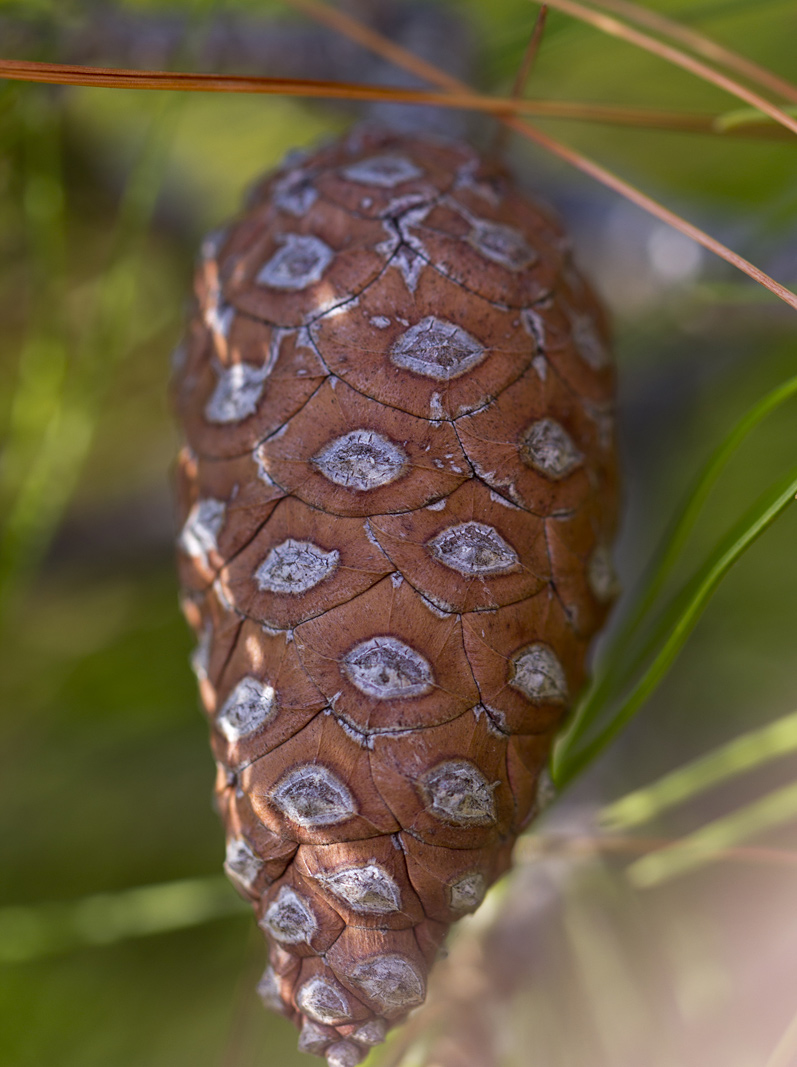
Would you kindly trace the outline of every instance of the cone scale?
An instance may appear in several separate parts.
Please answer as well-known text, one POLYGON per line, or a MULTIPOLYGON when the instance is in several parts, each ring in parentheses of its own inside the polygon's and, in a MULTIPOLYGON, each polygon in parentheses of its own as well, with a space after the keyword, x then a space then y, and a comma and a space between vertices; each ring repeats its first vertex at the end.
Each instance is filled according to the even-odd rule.
POLYGON ((552 740, 584 678, 587 649, 616 592, 609 552, 616 521, 617 495, 612 413, 614 378, 603 311, 571 260, 557 221, 466 145, 365 129, 285 165, 256 188, 243 215, 203 244, 196 276, 196 307, 176 361, 173 399, 187 440, 179 458, 179 563, 184 611, 199 640, 193 658, 218 767, 216 800, 227 833, 226 872, 253 909, 271 950, 259 990, 265 1003, 298 1024, 301 1050, 326 1056, 331 1067, 354 1065, 424 998, 428 972, 451 923, 478 907, 489 885, 508 868, 515 837, 533 818, 552 740))

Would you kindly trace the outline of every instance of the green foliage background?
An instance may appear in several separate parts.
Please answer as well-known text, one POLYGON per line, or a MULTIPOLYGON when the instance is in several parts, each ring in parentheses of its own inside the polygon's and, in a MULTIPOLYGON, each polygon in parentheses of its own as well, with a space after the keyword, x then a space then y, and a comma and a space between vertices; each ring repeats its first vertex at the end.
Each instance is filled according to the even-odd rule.
MULTIPOLYGON (((291 1028, 261 1011, 251 991, 263 961, 258 934, 232 891, 216 881, 224 842, 209 802, 212 765, 187 659, 191 643, 178 609, 169 538, 169 469, 178 441, 166 400, 169 352, 178 340, 200 234, 233 212, 246 185, 290 148, 344 128, 350 118, 322 106, 288 100, 68 90, 4 83, 0 90, 0 421, 4 443, 0 476, 0 841, 0 1063, 13 1067, 240 1067, 302 1064, 291 1028), (125 896, 127 889, 179 881, 173 896, 125 896)), ((629 592, 710 452, 754 402, 796 372, 794 314, 729 268, 706 261, 698 276, 623 297, 651 235, 639 212, 622 213, 615 198, 524 145, 512 148, 514 165, 570 214, 581 255, 604 280, 615 310, 621 375, 621 423, 627 460, 627 513, 617 561, 629 592), (601 218, 614 218, 609 242, 601 218)), ((583 802, 596 808, 751 729, 757 729, 797 708, 794 672, 797 516, 789 508, 729 573, 670 672, 620 741, 575 787, 583 802)), ((787 283, 797 281, 795 153, 793 145, 548 123, 549 128, 713 231, 787 283)), ((735 110, 736 102, 665 64, 553 13, 530 91, 535 96, 688 109, 735 110)), ((794 402, 770 414, 731 458, 664 593, 672 593, 713 551, 732 524, 795 463, 794 402)), ((660 0, 655 4, 789 77, 797 19, 793 0, 660 0)), ((762 764, 741 777, 720 757, 723 786, 699 795, 691 779, 680 804, 647 829, 673 838, 735 813, 790 781, 794 766, 791 741, 778 735, 762 764)), ((480 83, 505 92, 528 37, 534 11, 524 0, 467 0, 452 7, 471 23, 482 50, 480 83)), ((708 903, 741 876, 731 863, 685 876, 660 904, 684 918, 683 974, 699 974, 726 931, 708 903)), ((712 959, 728 981, 709 1009, 746 1034, 717 1053, 716 1064, 763 1065, 789 1021, 787 1000, 775 998, 751 1028, 733 1011, 737 973, 721 951, 712 959)), ((0 4, 0 16, 42 26, 40 58, 49 58, 46 27, 91 18, 89 4, 38 1, 0 4)), ((777 909, 793 890, 794 871, 783 865, 740 890, 740 907, 777 909)), ((758 842, 797 850, 794 810, 778 804, 756 829, 758 842)), ((238 1, 214 6, 182 0, 196 15, 188 57, 218 7, 286 18, 280 5, 238 1)), ((554 1015, 567 1011, 568 982, 552 973, 546 996, 554 1015)), ((582 1064, 566 1031, 543 1064, 582 1064)), ((598 976, 609 952, 585 953, 584 931, 569 948, 598 976)), ((607 887, 598 879, 572 906, 601 905, 607 887)), ((610 1032, 617 1018, 596 1001, 594 1025, 610 1032)), ((595 1064, 625 1064, 609 1038, 595 1064)), ((749 837, 747 824, 731 822, 724 844, 749 837)), ((160 0, 125 5, 126 9, 159 10, 160 0)))

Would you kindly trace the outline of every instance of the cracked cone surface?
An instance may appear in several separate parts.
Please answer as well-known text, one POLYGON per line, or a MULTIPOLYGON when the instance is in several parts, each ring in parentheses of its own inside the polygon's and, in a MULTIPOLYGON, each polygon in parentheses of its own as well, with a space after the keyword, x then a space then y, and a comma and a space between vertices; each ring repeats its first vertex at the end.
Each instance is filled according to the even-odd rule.
POLYGON ((184 610, 199 639, 193 659, 219 770, 215 797, 227 831, 226 873, 253 906, 272 957, 258 989, 265 1003, 296 1021, 301 1050, 325 1056, 332 1067, 356 1064, 425 996, 427 974, 450 923, 478 907, 488 886, 509 866, 512 844, 535 812, 540 780, 556 730, 584 680, 584 656, 616 593, 609 552, 616 522, 617 484, 612 415, 614 377, 603 311, 569 259, 567 242, 555 221, 465 145, 361 130, 313 154, 292 158, 256 188, 242 217, 205 241, 196 274, 197 307, 175 365, 174 400, 187 440, 178 464, 179 558, 184 610))

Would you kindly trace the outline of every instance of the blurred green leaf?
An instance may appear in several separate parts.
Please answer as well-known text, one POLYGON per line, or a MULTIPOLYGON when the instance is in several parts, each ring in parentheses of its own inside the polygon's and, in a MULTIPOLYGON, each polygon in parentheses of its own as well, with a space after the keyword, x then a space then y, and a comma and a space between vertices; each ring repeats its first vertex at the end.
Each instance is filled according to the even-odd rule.
POLYGON ((770 792, 765 796, 682 837, 675 843, 658 850, 631 864, 626 873, 632 884, 640 888, 649 888, 695 869, 716 858, 722 853, 765 831, 797 819, 797 784, 792 784, 770 792))
POLYGON ((134 888, 115 893, 96 894, 76 901, 0 908, 0 963, 19 963, 89 945, 104 945, 127 939, 175 931, 248 910, 244 902, 235 894, 226 878, 218 877, 187 879, 164 884, 134 888))
POLYGON ((797 750, 797 712, 793 712, 760 729, 747 732, 701 758, 686 764, 647 787, 635 791, 604 807, 600 816, 601 823, 610 831, 624 830, 640 825, 710 788, 797 750))
MULTIPOLYGON (((55 305, 45 321, 44 333, 37 329, 22 354, 19 383, 13 408, 9 449, 21 468, 18 486, 12 488, 0 539, 0 621, 24 576, 32 573, 46 550, 72 496, 93 439, 102 404, 119 363, 143 337, 135 312, 140 284, 146 268, 141 245, 160 187, 172 119, 180 102, 178 97, 165 100, 148 133, 121 200, 109 267, 94 281, 92 306, 73 352, 69 353, 63 340, 67 333, 62 282, 64 193, 52 166, 46 171, 34 171, 28 184, 25 199, 35 236, 40 224, 46 234, 39 243, 58 249, 42 257, 50 282, 47 300, 55 305)), ((159 326, 149 323, 143 335, 159 326)))

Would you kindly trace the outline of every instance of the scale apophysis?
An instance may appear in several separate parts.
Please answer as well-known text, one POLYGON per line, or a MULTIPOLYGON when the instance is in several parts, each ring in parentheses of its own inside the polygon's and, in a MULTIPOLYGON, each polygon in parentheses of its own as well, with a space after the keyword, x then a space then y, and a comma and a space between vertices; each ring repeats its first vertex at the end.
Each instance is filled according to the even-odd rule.
POLYGON ((452 922, 477 908, 490 884, 508 867, 515 837, 533 818, 552 740, 584 678, 584 658, 616 592, 609 551, 616 521, 617 495, 612 413, 614 378, 603 311, 569 257, 567 241, 555 220, 467 145, 361 129, 311 155, 293 156, 256 188, 242 217, 204 242, 196 279, 196 310, 176 360, 175 402, 187 441, 179 462, 180 568, 186 614, 199 639, 194 661, 218 767, 216 799, 227 832, 226 871, 254 910, 270 947, 270 963, 258 988, 264 1001, 301 1027, 300 1049, 326 1056, 332 1067, 353 1065, 425 996, 427 973, 452 922))

